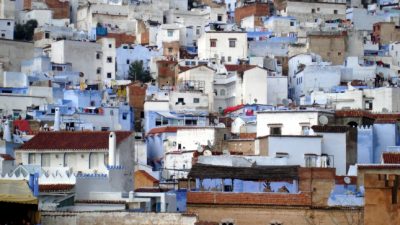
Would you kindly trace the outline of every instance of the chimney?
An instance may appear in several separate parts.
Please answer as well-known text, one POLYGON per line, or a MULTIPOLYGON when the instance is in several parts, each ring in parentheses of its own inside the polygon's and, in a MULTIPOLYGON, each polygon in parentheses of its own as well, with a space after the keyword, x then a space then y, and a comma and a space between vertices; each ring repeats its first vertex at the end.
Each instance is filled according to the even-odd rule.
POLYGON ((115 156, 116 152, 116 136, 115 132, 110 132, 109 137, 109 166, 115 166, 116 164, 115 156))
POLYGON ((8 142, 11 142, 12 140, 11 133, 9 125, 9 121, 7 119, 4 124, 4 128, 3 139, 4 140, 8 142))
POLYGON ((57 108, 55 108, 55 112, 54 125, 54 131, 60 131, 60 110, 57 106, 57 108))

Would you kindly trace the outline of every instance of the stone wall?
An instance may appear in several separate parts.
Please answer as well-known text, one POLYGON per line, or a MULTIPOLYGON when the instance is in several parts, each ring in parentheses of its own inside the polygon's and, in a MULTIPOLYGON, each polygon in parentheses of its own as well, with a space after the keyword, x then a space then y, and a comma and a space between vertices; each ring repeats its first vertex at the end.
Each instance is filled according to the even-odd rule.
POLYGON ((224 205, 218 206, 215 205, 211 207, 206 205, 188 205, 188 211, 197 213, 200 221, 207 221, 219 223, 225 221, 230 221, 237 225, 266 225, 273 224, 296 225, 358 225, 363 224, 363 213, 362 209, 315 209, 296 207, 286 207, 288 208, 273 206, 275 207, 270 207, 228 206, 224 205))
POLYGON ((197 220, 197 217, 193 215, 185 215, 174 213, 143 213, 121 212, 41 212, 41 224, 44 225, 95 225, 112 224, 125 225, 155 225, 153 224, 162 225, 194 225, 197 220))

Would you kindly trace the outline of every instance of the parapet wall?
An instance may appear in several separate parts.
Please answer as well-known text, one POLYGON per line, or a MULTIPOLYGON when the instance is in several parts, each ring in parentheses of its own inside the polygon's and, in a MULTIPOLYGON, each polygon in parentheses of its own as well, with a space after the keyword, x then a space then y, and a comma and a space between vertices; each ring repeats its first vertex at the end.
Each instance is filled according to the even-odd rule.
POLYGON ((193 215, 184 215, 176 213, 145 213, 123 212, 41 212, 41 224, 44 225, 91 225, 98 224, 139 225, 151 225, 155 224, 160 225, 194 225, 197 220, 197 217, 193 215))

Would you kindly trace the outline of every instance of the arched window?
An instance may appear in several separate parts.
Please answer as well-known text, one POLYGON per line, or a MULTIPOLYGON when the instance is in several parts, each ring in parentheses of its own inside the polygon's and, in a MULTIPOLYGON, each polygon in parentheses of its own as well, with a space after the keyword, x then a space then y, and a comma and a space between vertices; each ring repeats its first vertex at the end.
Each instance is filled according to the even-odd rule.
POLYGON ((226 91, 224 90, 226 89, 221 89, 220 91, 220 95, 223 96, 225 96, 226 91))

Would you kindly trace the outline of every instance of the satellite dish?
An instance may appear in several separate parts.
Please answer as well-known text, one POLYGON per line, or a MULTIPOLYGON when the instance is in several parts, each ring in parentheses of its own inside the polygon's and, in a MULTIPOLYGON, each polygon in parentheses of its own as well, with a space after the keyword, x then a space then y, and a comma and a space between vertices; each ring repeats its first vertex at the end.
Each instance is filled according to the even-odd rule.
POLYGON ((283 99, 282 102, 283 105, 287 107, 290 103, 288 99, 283 99))
POLYGON ((216 118, 212 121, 214 121, 214 124, 218 124, 219 122, 220 121, 216 118))
POLYGON ((351 182, 351 178, 346 176, 345 178, 344 176, 344 181, 346 184, 350 184, 351 182))
POLYGON ((212 152, 209 150, 205 150, 203 153, 204 156, 212 156, 212 152))
POLYGON ((220 128, 225 128, 226 127, 224 123, 218 123, 217 127, 220 128))
POLYGON ((212 149, 213 145, 212 147, 212 144, 210 140, 207 140, 207 144, 210 149, 212 149))
POLYGON ((325 125, 328 124, 329 120, 327 119, 329 118, 323 115, 319 117, 318 120, 321 125, 325 125))

